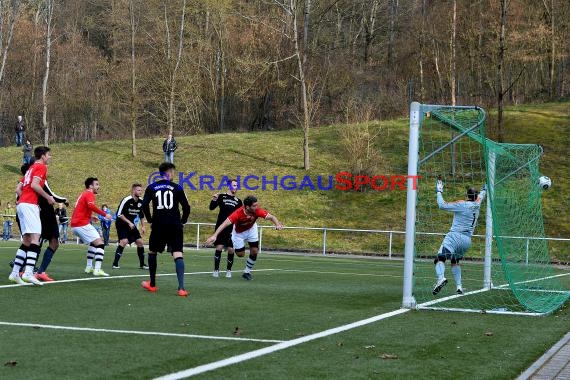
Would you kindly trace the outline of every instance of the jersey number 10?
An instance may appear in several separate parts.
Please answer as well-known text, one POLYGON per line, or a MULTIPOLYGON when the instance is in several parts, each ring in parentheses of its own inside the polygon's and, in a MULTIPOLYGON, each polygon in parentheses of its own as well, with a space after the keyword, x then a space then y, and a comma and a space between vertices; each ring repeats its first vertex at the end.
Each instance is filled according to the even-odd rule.
POLYGON ((173 192, 169 190, 162 192, 164 191, 160 190, 155 193, 155 197, 157 198, 157 204, 156 208, 159 209, 172 209, 174 204, 173 198, 174 198, 173 192))

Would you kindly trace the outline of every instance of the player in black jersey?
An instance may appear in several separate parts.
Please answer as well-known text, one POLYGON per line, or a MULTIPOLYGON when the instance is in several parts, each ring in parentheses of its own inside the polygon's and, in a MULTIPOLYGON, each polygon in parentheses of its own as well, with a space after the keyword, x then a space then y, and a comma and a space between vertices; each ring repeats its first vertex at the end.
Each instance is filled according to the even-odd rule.
POLYGON ((116 214, 116 226, 119 242, 115 254, 114 261, 112 267, 114 269, 120 269, 119 262, 126 245, 135 242, 137 249, 137 253, 139 260, 140 269, 149 269, 145 263, 144 248, 142 237, 135 223, 137 216, 141 219, 141 233, 145 233, 144 223, 142 218, 143 214, 141 207, 142 205, 142 186, 138 183, 132 184, 131 195, 123 198, 118 207, 116 214))
MULTIPOLYGON (((242 202, 236 195, 238 182, 235 180, 231 180, 228 190, 225 194, 214 194, 208 208, 213 211, 216 207, 220 208, 215 227, 215 231, 222 224, 233 211, 242 206, 242 202)), ((234 257, 234 250, 231 237, 233 226, 231 225, 223 230, 217 237, 214 243, 215 248, 213 277, 218 278, 222 251, 227 246, 227 263, 226 278, 231 278, 232 274, 231 273, 234 257)))
POLYGON ((159 167, 159 171, 164 178, 148 186, 145 192, 142 204, 142 208, 147 221, 152 226, 149 241, 148 261, 150 276, 150 281, 143 281, 141 285, 145 289, 151 292, 156 292, 157 252, 163 252, 167 244, 170 246, 174 260, 178 282, 178 296, 187 296, 188 294, 184 287, 183 233, 183 225, 187 222, 190 212, 190 207, 182 186, 172 182, 175 172, 175 164, 164 162, 159 167), (153 205, 153 211, 151 215, 150 208, 151 201, 153 205), (180 212, 180 206, 182 210, 182 216, 180 212))

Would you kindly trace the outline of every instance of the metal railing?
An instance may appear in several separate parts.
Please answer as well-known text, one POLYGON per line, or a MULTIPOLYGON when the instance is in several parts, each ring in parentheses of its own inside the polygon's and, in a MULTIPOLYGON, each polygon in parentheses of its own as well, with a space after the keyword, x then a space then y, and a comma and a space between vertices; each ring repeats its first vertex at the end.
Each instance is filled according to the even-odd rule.
MULTIPOLYGON (((327 232, 358 233, 368 233, 381 234, 388 237, 387 254, 388 258, 392 258, 394 249, 393 242, 395 236, 405 236, 405 231, 391 230, 361 229, 338 228, 320 227, 287 226, 283 229, 295 230, 314 231, 322 231, 321 246, 319 250, 323 255, 327 255, 327 232)), ((213 231, 214 223, 204 222, 189 222, 185 225, 196 226, 196 240, 191 244, 196 251, 204 247, 205 238, 203 239, 201 235, 201 227, 210 227, 213 231)), ((513 236, 507 236, 503 238, 516 239, 526 239, 526 261, 528 264, 529 256, 529 248, 531 240, 542 240, 551 241, 570 242, 570 238, 535 237, 513 236)), ((259 252, 262 252, 263 234, 263 229, 274 229, 273 225, 264 225, 258 224, 259 238, 259 252)), ((416 232, 419 235, 445 236, 445 233, 438 233, 416 232)), ((474 234, 473 237, 485 239, 485 235, 474 234)), ((75 238, 76 244, 81 244, 78 238, 75 238)), ((7 215, 14 217, 16 215, 7 215)))
MULTIPOLYGON (((405 231, 391 230, 361 229, 336 228, 320 227, 286 226, 284 229, 314 231, 322 231, 322 249, 320 249, 323 255, 327 255, 327 232, 362 233, 370 233, 386 235, 388 237, 387 258, 392 258, 394 249, 393 244, 394 236, 405 236, 405 231)), ((526 261, 528 262, 530 241, 535 240, 570 242, 570 238, 533 237, 511 236, 506 236, 503 238, 518 239, 526 239, 526 261)), ((196 238, 195 243, 191 245, 197 250, 204 247, 203 242, 206 240, 201 241, 201 226, 209 226, 213 229, 214 223, 190 222, 186 224, 196 226, 196 238)), ((262 225, 258 224, 259 238, 259 252, 262 252, 263 234, 263 229, 274 229, 273 225, 262 225)), ((447 233, 439 233, 417 232, 418 235, 433 236, 439 236, 443 237, 447 233)), ((474 234, 472 237, 484 239, 486 235, 474 234)))

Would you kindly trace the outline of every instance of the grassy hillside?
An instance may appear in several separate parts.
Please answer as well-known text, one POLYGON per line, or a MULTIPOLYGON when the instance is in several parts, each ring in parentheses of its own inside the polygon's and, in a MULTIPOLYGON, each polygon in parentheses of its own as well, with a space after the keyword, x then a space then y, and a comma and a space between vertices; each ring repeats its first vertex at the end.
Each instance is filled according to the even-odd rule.
MULTIPOLYGON (((200 175, 213 175, 216 187, 223 175, 244 177, 250 174, 266 177, 292 175, 299 179, 308 174, 315 182, 318 175, 335 175, 338 171, 351 170, 343 137, 344 125, 314 128, 311 132, 311 169, 306 173, 302 168, 302 134, 300 130, 238 134, 225 134, 176 137, 180 147, 175 156, 177 169, 186 173, 197 172, 191 182, 198 187, 200 175)), ((97 204, 107 203, 114 210, 120 199, 129 193, 131 183, 140 182, 146 185, 149 176, 163 159, 162 138, 138 141, 138 158, 132 158, 130 143, 126 141, 107 141, 103 142, 51 145, 54 157, 49 174, 49 182, 56 192, 70 198, 73 203, 83 188, 83 181, 88 176, 98 176, 102 185, 97 204)), ((290 226, 305 226, 403 230, 405 223, 405 191, 356 191, 320 190, 285 191, 281 190, 254 191, 242 190, 238 193, 242 198, 251 193, 258 195, 261 204, 290 226)), ((570 187, 567 180, 570 133, 570 102, 509 108, 506 113, 506 141, 521 143, 538 143, 543 145, 546 153, 542 162, 542 171, 553 179, 553 189, 544 194, 544 213, 547 235, 554 237, 570 237, 570 218, 567 213, 570 187)), ((407 168, 408 119, 400 119, 361 125, 350 125, 351 129, 368 128, 371 134, 379 133, 374 143, 379 156, 375 169, 377 174, 406 174, 407 168)), ((17 147, 0 148, 0 201, 13 200, 13 190, 17 181, 22 154, 17 147)), ((217 214, 207 209, 213 190, 191 190, 185 187, 192 206, 191 221, 214 222, 217 214)), ((561 256, 570 256, 567 249, 561 256)), ((299 234, 300 239, 312 239, 299 234)))

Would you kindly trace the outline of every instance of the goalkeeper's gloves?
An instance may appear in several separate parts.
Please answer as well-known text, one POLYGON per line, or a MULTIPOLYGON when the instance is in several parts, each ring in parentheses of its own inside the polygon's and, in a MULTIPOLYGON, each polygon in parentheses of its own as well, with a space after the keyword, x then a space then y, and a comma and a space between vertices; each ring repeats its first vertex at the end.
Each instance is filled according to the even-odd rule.
POLYGON ((443 192, 443 190, 444 186, 443 181, 442 181, 438 179, 436 182, 436 193, 438 193, 439 191, 439 193, 443 192))
POLYGON ((482 185, 481 192, 488 190, 487 189, 486 183, 482 185))

